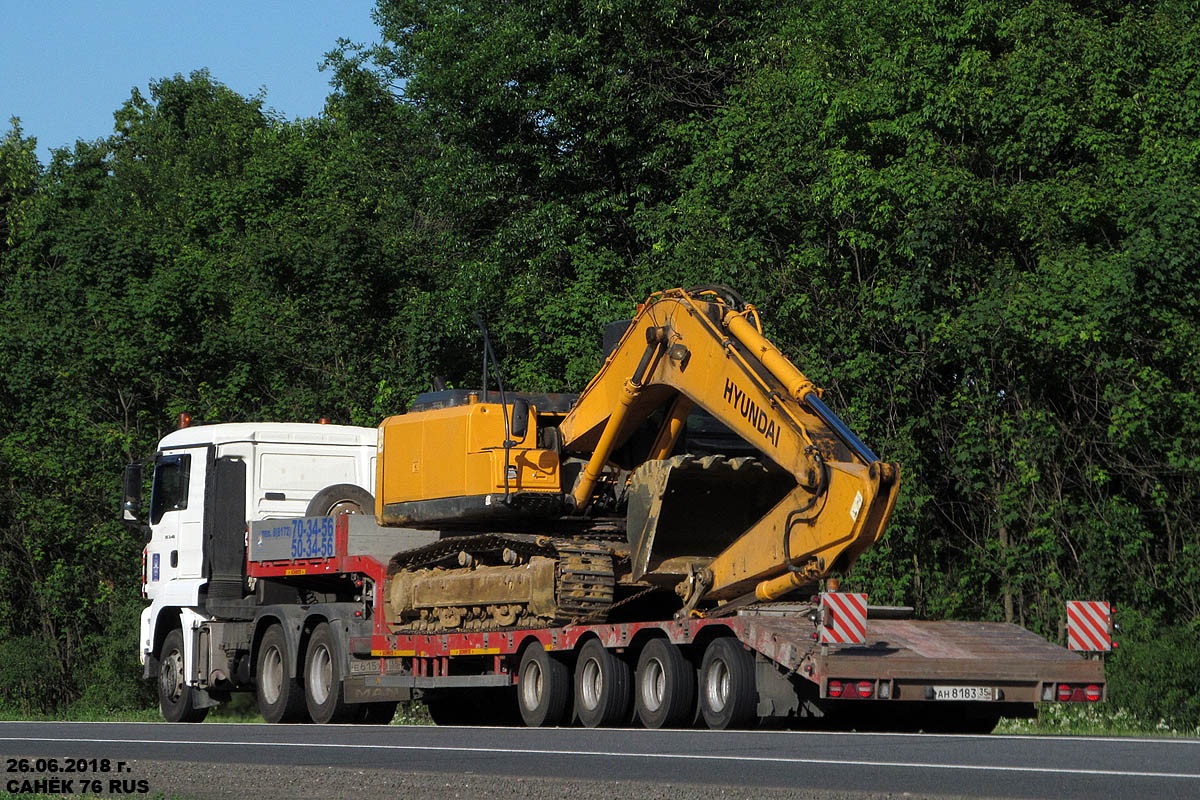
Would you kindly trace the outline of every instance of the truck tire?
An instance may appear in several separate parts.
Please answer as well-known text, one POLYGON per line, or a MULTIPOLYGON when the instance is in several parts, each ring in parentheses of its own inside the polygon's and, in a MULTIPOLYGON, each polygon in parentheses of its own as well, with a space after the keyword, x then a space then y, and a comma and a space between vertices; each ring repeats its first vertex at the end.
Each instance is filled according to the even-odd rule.
POLYGON ((321 489, 308 504, 305 513, 306 517, 337 516, 344 514, 374 514, 374 498, 370 493, 361 487, 351 484, 338 484, 321 489))
POLYGON ((194 689, 186 684, 185 680, 183 638, 182 632, 178 627, 168 633, 162 646, 159 657, 158 698, 162 717, 169 722, 202 722, 208 714, 208 707, 197 708, 194 703, 195 698, 194 689))
POLYGON ((398 704, 394 702, 359 703, 353 720, 356 724, 377 725, 389 725, 395 716, 398 704))
POLYGON ((575 707, 578 718, 587 727, 601 727, 627 722, 632 698, 631 683, 631 671, 629 665, 595 639, 590 639, 580 650, 575 669, 575 707))
POLYGON ((328 623, 322 621, 312 632, 305 652, 303 673, 304 693, 308 713, 313 722, 320 724, 348 722, 353 718, 356 708, 345 702, 339 654, 333 633, 328 623))
POLYGON ((305 721, 306 716, 304 691, 298 680, 290 677, 291 657, 282 628, 274 623, 267 629, 260 642, 255 674, 257 703, 264 720, 270 723, 289 723, 305 721))
POLYGON ((753 657, 745 650, 737 639, 730 637, 722 637, 712 641, 706 649, 700 669, 699 702, 700 710, 708 727, 712 729, 726 729, 744 727, 753 720, 757 711, 757 697, 753 657))
POLYGON ((557 658, 546 652, 540 642, 534 642, 524 649, 519 667, 517 700, 522 720, 529 727, 556 726, 562 724, 566 717, 571 695, 571 683, 570 672, 565 664, 557 658))
POLYGON ((666 639, 659 638, 651 641, 643 648, 638 660, 635 676, 635 707, 638 718, 646 728, 653 729, 675 727, 686 721, 695 708, 696 675, 694 666, 685 658, 679 648, 666 639))

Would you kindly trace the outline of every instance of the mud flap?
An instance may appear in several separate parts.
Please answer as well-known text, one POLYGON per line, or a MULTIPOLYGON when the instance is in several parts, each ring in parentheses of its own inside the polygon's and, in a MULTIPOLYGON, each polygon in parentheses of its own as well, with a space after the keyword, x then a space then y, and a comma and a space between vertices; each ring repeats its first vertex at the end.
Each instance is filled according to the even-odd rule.
POLYGON ((628 494, 627 517, 627 537, 632 550, 632 579, 637 580, 648 574, 676 577, 686 576, 688 564, 716 556, 770 510, 795 484, 795 480, 784 471, 749 457, 729 459, 720 454, 698 458, 691 454, 643 463, 633 474, 628 494))

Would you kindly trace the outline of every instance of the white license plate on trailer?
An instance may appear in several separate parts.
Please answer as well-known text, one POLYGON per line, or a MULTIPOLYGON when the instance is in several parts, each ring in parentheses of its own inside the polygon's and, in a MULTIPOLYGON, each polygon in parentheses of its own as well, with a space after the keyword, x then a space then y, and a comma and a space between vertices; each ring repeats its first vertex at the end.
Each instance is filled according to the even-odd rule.
POLYGON ((994 697, 994 689, 990 687, 964 686, 933 686, 935 700, 980 701, 992 701, 994 697))

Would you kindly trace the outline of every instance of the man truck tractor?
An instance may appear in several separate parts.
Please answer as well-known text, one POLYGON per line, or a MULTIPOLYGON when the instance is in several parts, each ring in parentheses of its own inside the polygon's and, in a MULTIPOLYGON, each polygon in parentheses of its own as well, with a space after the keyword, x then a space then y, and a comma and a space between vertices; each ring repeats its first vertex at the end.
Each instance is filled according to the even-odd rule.
MULTIPOLYGON (((246 575, 246 522, 257 520, 309 520, 294 536, 296 555, 322 552, 333 533, 330 514, 372 511, 371 491, 376 469, 376 429, 336 425, 244 423, 192 426, 181 416, 182 427, 160 440, 153 462, 153 480, 143 556, 143 596, 151 602, 141 616, 141 651, 148 660, 147 675, 157 679, 162 714, 172 721, 201 719, 234 686, 250 681, 254 666, 246 660, 250 643, 237 638, 278 587, 256 584, 246 575), (195 671, 207 667, 203 677, 195 671)), ((141 485, 140 464, 126 471, 125 520, 138 522, 141 485)), ((283 603, 283 620, 295 595, 283 603)))
MULTIPOLYGON (((411 408, 372 429, 308 425, 217 425, 183 429, 164 438, 155 457, 145 584, 152 603, 143 615, 141 653, 167 719, 197 720, 231 691, 254 690, 264 719, 376 722, 389 718, 396 702, 421 695, 437 722, 613 725, 742 727, 766 719, 857 727, 989 731, 1002 716, 1029 716, 1039 701, 1096 702, 1105 696, 1102 660, 1063 649, 1011 624, 912 620, 911 609, 869 607, 864 594, 835 592, 836 578, 883 534, 899 493, 900 467, 880 459, 823 401, 822 392, 765 337, 756 309, 722 286, 655 293, 615 334, 602 368, 580 395, 500 392, 448 390, 420 394, 411 408)), ((1095 611, 1090 651, 1107 649, 1110 625, 1105 604, 1085 604, 1095 611)), ((127 517, 139 516, 140 474, 132 467, 126 478, 127 517)))

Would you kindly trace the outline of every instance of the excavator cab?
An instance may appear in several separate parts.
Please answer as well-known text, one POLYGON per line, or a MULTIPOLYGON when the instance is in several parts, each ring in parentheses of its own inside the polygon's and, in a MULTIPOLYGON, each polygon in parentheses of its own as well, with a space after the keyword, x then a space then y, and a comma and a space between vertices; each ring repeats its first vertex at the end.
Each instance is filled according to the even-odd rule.
POLYGON ((386 418, 380 426, 379 465, 377 470, 376 515, 381 525, 447 530, 519 525, 521 520, 553 518, 564 512, 560 481, 560 460, 549 423, 568 411, 574 395, 507 393, 505 403, 497 402, 496 392, 444 390, 420 394, 407 413, 386 418))

